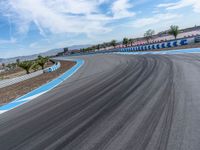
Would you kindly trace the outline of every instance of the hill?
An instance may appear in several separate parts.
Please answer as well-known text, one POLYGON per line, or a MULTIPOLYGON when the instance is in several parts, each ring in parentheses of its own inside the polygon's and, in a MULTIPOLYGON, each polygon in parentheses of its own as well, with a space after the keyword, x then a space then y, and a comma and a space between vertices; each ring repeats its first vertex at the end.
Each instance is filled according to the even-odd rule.
MULTIPOLYGON (((63 48, 57 48, 59 49, 54 49, 41 53, 31 55, 25 56, 19 56, 11 58, 5 58, 7 59, 1 58, 0 59, 0 63, 6 63, 6 64, 8 63, 12 63, 16 62, 17 58, 18 59, 22 60, 20 61, 29 60, 35 59, 39 56, 37 55, 46 56, 53 56, 60 52, 63 52, 63 48)), ((69 50, 77 49, 84 48, 85 48, 91 45, 74 45, 69 47, 68 46, 69 50)))

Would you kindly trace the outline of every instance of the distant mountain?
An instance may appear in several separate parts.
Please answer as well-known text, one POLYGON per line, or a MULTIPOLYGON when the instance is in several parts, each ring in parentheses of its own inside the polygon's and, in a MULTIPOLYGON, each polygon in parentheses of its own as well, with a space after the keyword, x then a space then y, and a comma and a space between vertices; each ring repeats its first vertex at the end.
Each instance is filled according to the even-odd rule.
POLYGON ((68 46, 69 50, 73 50, 76 49, 77 50, 78 49, 90 47, 92 45, 87 44, 89 45, 74 45, 69 47, 68 46))
POLYGON ((0 63, 5 59, 1 58, 0 58, 0 63))
MULTIPOLYGON (((13 63, 16 62, 17 58, 18 59, 22 60, 20 61, 31 60, 35 59, 39 56, 37 55, 46 56, 53 56, 60 52, 63 52, 63 48, 59 48, 57 49, 53 49, 42 53, 36 54, 25 56, 19 56, 11 58, 3 59, 5 58, 0 58, 0 63, 7 63, 5 64, 9 63, 13 63)), ((91 46, 89 45, 74 45, 69 47, 68 46, 69 50, 84 48, 91 46)))
POLYGON ((17 59, 20 59, 20 61, 31 60, 35 59, 39 56, 37 55, 46 56, 53 56, 60 52, 64 51, 63 50, 62 48, 58 49, 53 49, 42 53, 36 54, 25 56, 19 56, 11 58, 7 58, 7 59, 0 58, 0 63, 7 63, 5 64, 9 63, 13 63, 16 62, 17 59))
POLYGON ((53 56, 60 52, 63 52, 63 48, 58 48, 60 49, 54 49, 41 53, 35 55, 39 56, 37 55, 46 56, 53 56))

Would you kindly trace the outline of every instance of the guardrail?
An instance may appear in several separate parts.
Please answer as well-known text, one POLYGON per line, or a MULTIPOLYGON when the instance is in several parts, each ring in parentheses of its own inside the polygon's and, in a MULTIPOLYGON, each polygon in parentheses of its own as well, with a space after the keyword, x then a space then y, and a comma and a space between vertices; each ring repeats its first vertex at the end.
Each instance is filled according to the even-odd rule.
POLYGON ((52 66, 43 70, 44 73, 47 73, 52 72, 60 68, 61 65, 60 62, 57 62, 52 66))

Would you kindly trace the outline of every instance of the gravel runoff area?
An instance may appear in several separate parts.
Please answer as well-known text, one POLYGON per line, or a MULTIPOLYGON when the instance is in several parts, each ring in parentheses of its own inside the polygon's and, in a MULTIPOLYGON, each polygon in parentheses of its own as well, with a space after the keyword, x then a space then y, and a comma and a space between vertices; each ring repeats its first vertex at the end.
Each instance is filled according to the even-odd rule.
POLYGON ((49 73, 45 73, 36 77, 26 80, 4 88, 0 88, 0 105, 3 105, 25 94, 35 89, 44 84, 49 82, 55 78, 62 74, 69 69, 75 65, 76 63, 72 61, 60 61, 61 63, 61 67, 57 70, 53 72, 49 73))

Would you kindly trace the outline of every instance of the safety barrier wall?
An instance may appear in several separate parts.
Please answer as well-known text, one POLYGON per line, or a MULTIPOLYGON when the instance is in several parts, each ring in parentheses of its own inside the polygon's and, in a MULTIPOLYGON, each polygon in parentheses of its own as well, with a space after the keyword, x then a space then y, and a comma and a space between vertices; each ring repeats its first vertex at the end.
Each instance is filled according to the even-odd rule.
POLYGON ((117 52, 118 51, 117 47, 116 49, 107 50, 103 50, 94 52, 88 52, 82 53, 72 54, 69 56, 77 56, 88 55, 99 54, 103 54, 108 53, 117 52))
POLYGON ((52 72, 60 68, 61 65, 60 62, 56 62, 54 65, 48 68, 44 69, 44 73, 52 72))
POLYGON ((40 70, 35 72, 34 73, 28 74, 21 76, 10 79, 7 79, 0 81, 0 88, 6 87, 7 86, 12 85, 16 83, 18 83, 31 78, 41 75, 43 72, 44 71, 40 70))
POLYGON ((24 75, 19 77, 11 78, 13 79, 8 79, 0 81, 0 88, 6 87, 10 85, 12 85, 16 83, 18 83, 31 78, 41 75, 43 72, 45 73, 50 72, 52 72, 58 69, 58 67, 59 69, 61 65, 60 62, 56 62, 53 66, 50 67, 43 70, 43 71, 41 70, 37 71, 33 73, 24 75))
POLYGON ((129 47, 125 48, 120 48, 119 51, 122 52, 137 51, 142 51, 153 50, 157 50, 166 48, 170 48, 175 47, 182 46, 190 44, 195 43, 195 38, 186 38, 188 39, 184 38, 186 39, 174 40, 173 40, 166 42, 151 44, 144 45, 138 46, 129 47))

